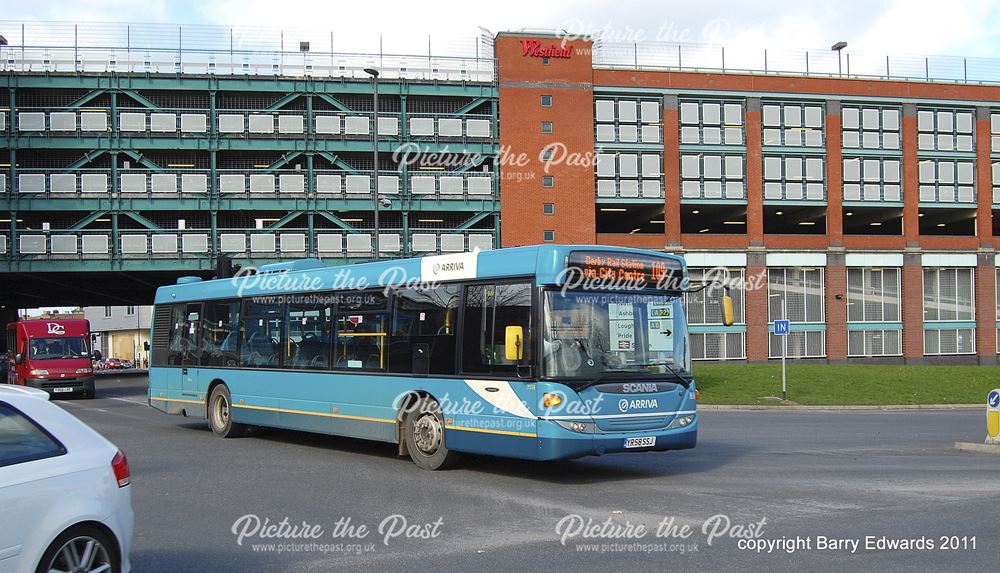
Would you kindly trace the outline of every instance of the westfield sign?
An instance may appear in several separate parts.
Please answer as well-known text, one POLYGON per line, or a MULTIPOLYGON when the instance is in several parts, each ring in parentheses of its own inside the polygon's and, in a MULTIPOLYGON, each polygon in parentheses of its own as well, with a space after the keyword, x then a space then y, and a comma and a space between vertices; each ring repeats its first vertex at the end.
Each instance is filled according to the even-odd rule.
POLYGON ((526 57, 551 58, 558 58, 569 59, 571 55, 572 46, 566 43, 561 47, 553 43, 548 46, 543 47, 540 39, 521 39, 522 51, 522 56, 526 57))

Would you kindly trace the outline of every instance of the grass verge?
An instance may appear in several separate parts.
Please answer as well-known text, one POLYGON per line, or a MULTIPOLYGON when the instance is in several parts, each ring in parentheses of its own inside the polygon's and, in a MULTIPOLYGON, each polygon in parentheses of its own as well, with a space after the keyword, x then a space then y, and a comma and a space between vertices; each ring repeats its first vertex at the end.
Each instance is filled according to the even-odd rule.
MULTIPOLYGON (((931 404, 984 404, 989 390, 1000 387, 1000 368, 993 366, 864 365, 858 364, 838 365, 808 364, 789 361, 787 367, 789 402, 805 405, 908 405, 931 404)), ((693 368, 700 394, 700 403, 711 405, 776 405, 781 402, 767 397, 781 397, 782 389, 780 363, 754 364, 696 363, 693 368)))

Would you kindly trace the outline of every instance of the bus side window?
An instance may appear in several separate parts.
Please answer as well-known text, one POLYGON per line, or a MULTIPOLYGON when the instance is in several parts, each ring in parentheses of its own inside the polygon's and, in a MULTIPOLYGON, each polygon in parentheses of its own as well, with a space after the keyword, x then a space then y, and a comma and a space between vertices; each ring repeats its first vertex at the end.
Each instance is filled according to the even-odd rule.
POLYGON ((335 369, 351 369, 380 371, 386 368, 386 339, 388 323, 388 309, 387 298, 380 292, 353 292, 339 295, 335 324, 336 330, 333 363, 335 369))
POLYGON ((460 287, 456 285, 438 285, 431 289, 401 289, 397 291, 394 300, 393 323, 388 354, 388 368, 390 372, 421 374, 455 374, 456 358, 456 319, 460 296, 460 287))
POLYGON ((527 283, 512 284, 478 285, 467 287, 463 328, 463 349, 462 356, 463 372, 486 374, 515 374, 517 366, 514 361, 506 361, 506 327, 519 325, 524 331, 522 366, 532 364, 533 346, 530 326, 532 287, 527 283))
POLYGON ((328 369, 330 362, 331 334, 334 297, 330 294, 327 301, 299 300, 303 296, 289 295, 287 303, 285 352, 286 354, 285 367, 295 369, 328 369))
POLYGON ((242 314, 239 349, 239 365, 244 367, 257 368, 277 368, 281 366, 282 344, 284 339, 283 332, 283 305, 280 297, 275 297, 275 302, 258 303, 251 300, 245 300, 242 314))
POLYGON ((240 301, 210 301, 205 303, 205 314, 203 324, 203 344, 204 352, 201 357, 201 365, 206 366, 236 367, 238 363, 237 353, 240 301))

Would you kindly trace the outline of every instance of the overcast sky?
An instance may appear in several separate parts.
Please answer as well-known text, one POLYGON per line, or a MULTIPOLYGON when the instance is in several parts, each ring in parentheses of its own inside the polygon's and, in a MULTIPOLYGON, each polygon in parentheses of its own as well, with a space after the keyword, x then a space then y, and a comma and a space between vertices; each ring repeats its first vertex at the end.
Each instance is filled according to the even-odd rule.
MULTIPOLYGON (((386 52, 426 53, 428 33, 436 46, 466 45, 483 27, 493 32, 525 28, 566 29, 572 33, 602 31, 607 39, 625 41, 682 41, 715 43, 752 50, 788 48, 826 50, 837 40, 848 41, 848 50, 872 54, 938 54, 1000 58, 1000 1, 975 0, 946 2, 911 0, 812 2, 801 0, 780 0, 771 2, 638 0, 626 1, 501 0, 497 2, 376 0, 367 2, 242 0, 103 0, 71 1, 36 0, 29 2, 7 1, 1 18, 10 21, 114 22, 272 27, 323 30, 327 45, 332 31, 336 51, 354 50, 365 52, 378 50, 379 32, 386 52)), ((300 39, 293 33, 285 34, 293 44, 300 39)), ((10 30, 0 29, 0 34, 16 37, 10 30)))

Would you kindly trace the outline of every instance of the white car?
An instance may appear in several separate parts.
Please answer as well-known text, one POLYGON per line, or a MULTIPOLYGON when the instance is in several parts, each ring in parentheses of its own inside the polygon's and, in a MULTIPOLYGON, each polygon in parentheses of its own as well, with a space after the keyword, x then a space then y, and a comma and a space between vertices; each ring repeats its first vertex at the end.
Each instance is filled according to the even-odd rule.
POLYGON ((120 449, 72 415, 49 401, 47 392, 27 387, 0 385, 0 512, 4 525, 0 527, 0 573, 66 572, 127 573, 131 570, 129 552, 132 540, 134 516, 131 501, 130 475, 126 457, 120 449))

